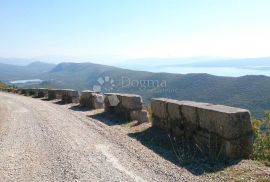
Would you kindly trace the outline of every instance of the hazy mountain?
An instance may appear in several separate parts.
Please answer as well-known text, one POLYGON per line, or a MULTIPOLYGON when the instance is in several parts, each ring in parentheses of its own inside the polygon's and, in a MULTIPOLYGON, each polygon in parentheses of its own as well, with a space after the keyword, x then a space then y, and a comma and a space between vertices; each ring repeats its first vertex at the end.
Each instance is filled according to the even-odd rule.
POLYGON ((184 74, 156 73, 141 71, 136 71, 98 64, 88 63, 62 63, 55 66, 50 64, 37 62, 24 66, 19 66, 0 64, 0 80, 4 81, 20 79, 40 79, 45 80, 40 87, 65 88, 71 88, 81 90, 88 89, 92 89, 96 86, 101 87, 103 92, 117 92, 134 93, 142 95, 145 102, 149 102, 152 97, 165 97, 183 100, 189 100, 222 104, 250 109, 254 115, 261 117, 266 110, 270 109, 270 77, 264 76, 223 77, 216 76, 205 74, 184 74))
POLYGON ((38 62, 34 62, 24 66, 13 65, 0 63, 0 80, 3 81, 21 80, 26 79, 34 79, 38 77, 41 73, 44 73, 49 71, 56 65, 46 63, 38 62))
POLYGON ((30 69, 32 69, 40 73, 40 74, 46 72, 48 72, 53 69, 56 65, 54 64, 41 62, 37 61, 38 62, 33 62, 27 65, 26 67, 30 69))
POLYGON ((24 58, 26 59, 22 58, 1 58, 0 56, 0 63, 5 64, 20 66, 25 66, 31 63, 36 61, 37 60, 30 59, 24 58))
POLYGON ((111 89, 111 84, 106 85, 106 82, 102 86, 104 92, 119 92, 136 93, 142 95, 145 101, 149 102, 152 97, 165 97, 183 100, 189 100, 222 104, 250 109, 254 115, 262 117, 266 109, 270 109, 270 77, 262 76, 225 77, 216 76, 205 74, 188 74, 184 75, 180 74, 158 73, 154 73, 141 71, 135 71, 97 64, 87 63, 63 63, 56 66, 50 72, 40 75, 40 79, 48 80, 41 85, 43 86, 65 88, 72 88, 81 90, 88 89, 92 89, 96 85, 100 85, 98 81, 99 77, 104 80, 107 76, 110 81, 113 80, 113 88, 111 89))

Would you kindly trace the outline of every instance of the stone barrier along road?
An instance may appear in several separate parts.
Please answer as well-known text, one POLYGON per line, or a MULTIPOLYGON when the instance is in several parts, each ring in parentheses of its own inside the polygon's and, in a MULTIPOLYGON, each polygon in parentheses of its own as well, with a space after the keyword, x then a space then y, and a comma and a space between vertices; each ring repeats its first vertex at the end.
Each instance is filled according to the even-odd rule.
POLYGON ((61 99, 62 95, 61 90, 59 89, 48 89, 48 100, 61 99))
POLYGON ((41 98, 44 97, 48 97, 48 89, 46 88, 39 88, 38 91, 38 96, 36 96, 41 98))
POLYGON ((25 93, 26 96, 33 96, 35 93, 34 89, 26 88, 28 89, 23 89, 25 93))
POLYGON ((90 109, 99 109, 104 108, 104 97, 103 95, 90 90, 86 90, 82 91, 80 99, 80 105, 84 107, 86 107, 90 109))
POLYGON ((104 101, 105 107, 105 111, 109 113, 113 114, 124 119, 128 121, 135 120, 139 121, 140 122, 144 122, 148 121, 147 111, 143 110, 142 111, 143 105, 143 101, 141 96, 132 94, 109 93, 108 92, 107 94, 106 92, 104 101))
POLYGON ((219 105, 215 105, 206 103, 200 103, 188 101, 180 101, 163 98, 159 98, 157 99, 152 99, 151 105, 153 121, 153 126, 163 129, 171 133, 175 136, 184 136, 188 138, 193 138, 197 144, 210 153, 219 153, 229 158, 249 158, 252 152, 253 132, 250 114, 248 110, 219 105))
POLYGON ((65 89, 61 90, 61 99, 62 103, 66 104, 71 103, 75 103, 79 102, 79 100, 80 96, 78 91, 70 89, 65 89))
POLYGON ((47 96, 48 96, 48 89, 46 88, 36 88, 31 90, 35 91, 34 92, 34 97, 41 98, 47 96))
POLYGON ((20 88, 18 92, 18 93, 22 95, 26 95, 27 94, 27 90, 28 89, 20 88))

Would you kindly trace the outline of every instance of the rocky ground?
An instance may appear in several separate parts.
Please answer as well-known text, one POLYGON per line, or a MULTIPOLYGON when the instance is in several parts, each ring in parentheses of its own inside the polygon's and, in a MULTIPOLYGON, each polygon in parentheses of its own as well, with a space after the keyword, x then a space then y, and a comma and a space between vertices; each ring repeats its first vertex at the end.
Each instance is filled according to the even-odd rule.
POLYGON ((200 169, 196 170, 194 165, 190 164, 188 165, 178 164, 171 150, 162 146, 158 146, 154 139, 159 137, 152 137, 151 127, 147 124, 136 126, 132 126, 129 124, 118 124, 112 119, 106 117, 102 114, 102 110, 90 111, 86 111, 73 104, 69 105, 60 105, 51 101, 45 101, 38 99, 5 93, 0 93, 0 181, 118 181, 227 181, 263 181, 270 177, 270 169, 256 162, 247 160, 228 165, 213 172, 209 171, 204 172, 200 169))

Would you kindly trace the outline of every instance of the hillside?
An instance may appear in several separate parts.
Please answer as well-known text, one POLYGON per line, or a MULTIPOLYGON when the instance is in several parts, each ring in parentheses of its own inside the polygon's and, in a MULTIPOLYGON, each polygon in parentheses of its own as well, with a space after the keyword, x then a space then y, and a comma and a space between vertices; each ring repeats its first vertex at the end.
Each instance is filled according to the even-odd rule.
POLYGON ((5 81, 19 80, 28 79, 34 79, 38 77, 41 73, 44 73, 49 71, 56 65, 52 64, 45 63, 39 62, 34 62, 25 66, 21 66, 8 64, 0 63, 0 80, 5 81))
POLYGON ((5 64, 0 64, 0 80, 5 81, 27 79, 41 79, 45 81, 39 87, 71 88, 80 90, 89 89, 93 89, 96 85, 104 92, 123 92, 141 94, 147 104, 151 98, 158 97, 164 97, 182 100, 190 100, 203 102, 207 102, 245 108, 249 109, 257 117, 263 117, 265 111, 270 109, 270 77, 264 76, 223 77, 204 74, 181 74, 159 73, 154 73, 142 71, 136 71, 98 64, 88 63, 63 63, 56 65, 38 62, 34 62, 26 66, 17 66, 5 64), (106 82, 101 85, 98 81, 100 78, 106 82), (108 77, 109 82, 105 81, 105 77, 108 77), (112 80, 113 84, 110 83, 112 80))
POLYGON ((49 87, 70 88, 82 90, 87 89, 92 89, 96 85, 101 86, 103 92, 123 92, 141 94, 146 102, 149 102, 152 97, 165 97, 183 100, 189 100, 214 103, 246 108, 252 111, 252 114, 258 117, 262 117, 265 111, 270 109, 270 77, 262 76, 225 77, 216 76, 205 74, 188 74, 184 75, 180 74, 158 73, 145 72, 141 71, 135 71, 97 64, 87 63, 62 63, 53 68, 50 72, 42 74, 38 78, 45 80, 49 80, 40 85, 43 87, 49 87), (112 84, 105 82, 102 86, 98 81, 99 77, 105 79, 106 75, 115 82, 112 84))

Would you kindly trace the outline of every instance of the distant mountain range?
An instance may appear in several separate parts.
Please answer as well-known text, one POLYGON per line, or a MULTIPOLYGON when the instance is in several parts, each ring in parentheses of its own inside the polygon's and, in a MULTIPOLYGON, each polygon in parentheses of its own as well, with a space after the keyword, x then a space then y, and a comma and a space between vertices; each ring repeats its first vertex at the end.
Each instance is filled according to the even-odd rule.
POLYGON ((34 62, 24 66, 15 65, 0 63, 0 80, 4 81, 8 81, 24 79, 31 79, 37 77, 39 77, 40 74, 47 72, 48 72, 56 65, 52 64, 39 62, 34 62))
POLYGON ((262 117, 265 111, 270 109, 270 77, 264 76, 223 77, 216 76, 205 74, 184 74, 156 73, 141 71, 136 71, 98 64, 88 63, 61 63, 57 65, 36 62, 25 66, 17 66, 4 64, 0 64, 0 81, 6 81, 24 79, 40 79, 45 81, 40 85, 31 85, 40 87, 71 88, 80 90, 97 88, 101 88, 103 92, 115 92, 134 93, 142 95, 145 102, 149 102, 151 98, 158 97, 165 97, 183 100, 190 100, 203 102, 207 102, 245 108, 251 110, 252 114, 257 117, 262 117))

